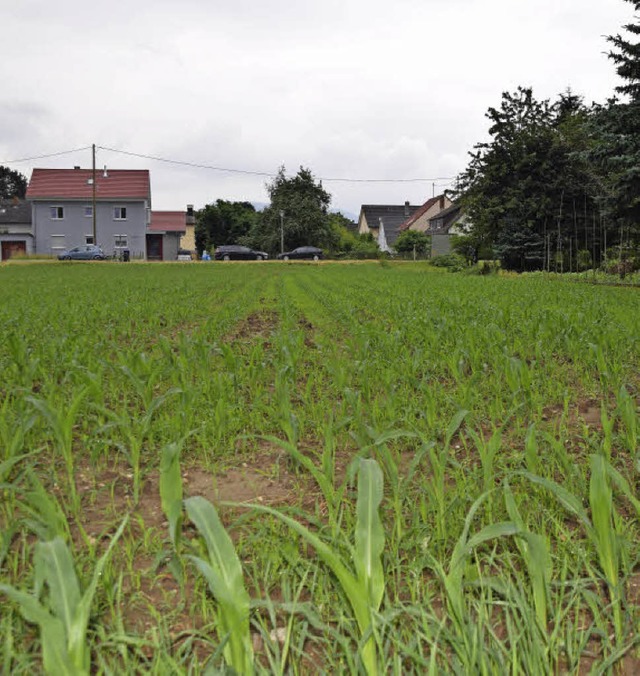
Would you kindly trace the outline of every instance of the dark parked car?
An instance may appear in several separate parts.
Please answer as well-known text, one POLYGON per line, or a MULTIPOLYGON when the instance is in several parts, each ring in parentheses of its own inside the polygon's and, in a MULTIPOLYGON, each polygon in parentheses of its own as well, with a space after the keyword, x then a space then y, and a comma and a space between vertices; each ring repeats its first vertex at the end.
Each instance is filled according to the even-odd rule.
POLYGON ((104 260, 106 257, 102 249, 96 245, 83 245, 61 252, 58 256, 58 260, 104 260))
POLYGON ((214 253, 214 260, 268 260, 268 254, 264 252, 251 249, 247 247, 236 245, 224 245, 217 248, 214 253))
POLYGON ((292 251, 283 253, 278 255, 278 259, 285 260, 307 259, 316 261, 323 258, 323 251, 318 248, 309 246, 297 247, 292 251))

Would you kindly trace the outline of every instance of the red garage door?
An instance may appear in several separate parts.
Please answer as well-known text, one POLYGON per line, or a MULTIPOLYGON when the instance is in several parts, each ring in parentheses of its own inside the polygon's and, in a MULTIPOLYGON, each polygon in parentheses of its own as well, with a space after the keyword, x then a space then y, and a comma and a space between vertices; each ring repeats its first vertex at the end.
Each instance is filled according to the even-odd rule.
POLYGON ((20 253, 26 254, 26 241, 2 241, 1 244, 1 259, 4 261, 9 259, 13 256, 20 253))

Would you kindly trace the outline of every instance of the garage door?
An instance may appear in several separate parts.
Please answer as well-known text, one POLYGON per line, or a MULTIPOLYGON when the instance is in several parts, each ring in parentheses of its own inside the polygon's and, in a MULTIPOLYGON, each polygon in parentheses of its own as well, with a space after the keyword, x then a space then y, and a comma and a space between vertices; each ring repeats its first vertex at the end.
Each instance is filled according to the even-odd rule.
POLYGON ((26 241, 2 241, 1 244, 1 258, 4 262, 17 254, 26 254, 26 241))

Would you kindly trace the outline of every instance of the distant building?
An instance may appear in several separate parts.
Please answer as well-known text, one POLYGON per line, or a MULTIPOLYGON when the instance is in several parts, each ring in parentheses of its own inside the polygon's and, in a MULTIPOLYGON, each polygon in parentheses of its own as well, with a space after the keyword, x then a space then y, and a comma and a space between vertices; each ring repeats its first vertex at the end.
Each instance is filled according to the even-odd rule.
POLYGON ((421 205, 412 205, 407 201, 402 205, 362 205, 358 222, 358 233, 363 234, 371 233, 376 241, 380 242, 382 230, 387 245, 392 248, 397 238, 403 231, 412 230, 427 232, 429 228, 429 220, 451 205, 450 199, 443 194, 431 198, 421 205))
POLYGON ((34 169, 28 187, 26 197, 30 204, 30 239, 25 242, 25 250, 37 253, 57 255, 62 251, 76 246, 97 243, 110 256, 118 256, 125 249, 129 251, 131 258, 154 260, 177 260, 180 238, 187 233, 188 212, 152 212, 150 177, 149 170, 124 170, 104 168, 95 172, 95 187, 93 170, 76 167, 72 169, 34 169), (94 222, 93 213, 94 193, 96 206, 95 223, 96 242, 94 242, 94 222))
POLYGON ((187 251, 195 252, 196 248, 195 241, 195 216, 193 204, 188 204, 187 207, 185 224, 186 230, 180 241, 180 248, 187 251))
POLYGON ((428 199, 424 204, 415 210, 411 216, 398 226, 399 233, 408 230, 413 230, 423 232, 429 231, 429 221, 452 204, 451 200, 446 195, 441 194, 428 199))
POLYGON ((77 167, 73 169, 33 169, 26 196, 32 206, 32 223, 36 253, 57 254, 61 251, 78 245, 95 243, 101 246, 107 255, 116 255, 124 249, 128 249, 132 258, 144 258, 146 254, 146 235, 151 205, 150 179, 148 170, 114 170, 105 168, 96 172, 95 186, 93 186, 93 171, 77 167), (96 243, 93 234, 93 202, 94 188, 96 208, 96 243))
POLYGON ((187 214, 182 211, 152 211, 149 229, 146 236, 147 250, 147 260, 177 260, 181 238, 185 235, 187 214))
POLYGON ((451 235, 464 234, 466 222, 465 215, 459 204, 453 203, 429 219, 429 224, 427 232, 431 237, 432 247, 432 256, 451 253, 451 235))
POLYGON ((400 206, 394 205, 362 205, 359 216, 358 223, 358 234, 371 234, 377 242, 380 237, 380 224, 383 224, 385 238, 388 246, 392 247, 399 233, 399 227, 404 222, 420 208, 417 205, 413 206, 407 201, 404 205, 400 206))
POLYGON ((8 200, 0 200, 0 260, 5 261, 16 255, 33 253, 33 240, 31 220, 31 207, 29 203, 16 197, 8 200))

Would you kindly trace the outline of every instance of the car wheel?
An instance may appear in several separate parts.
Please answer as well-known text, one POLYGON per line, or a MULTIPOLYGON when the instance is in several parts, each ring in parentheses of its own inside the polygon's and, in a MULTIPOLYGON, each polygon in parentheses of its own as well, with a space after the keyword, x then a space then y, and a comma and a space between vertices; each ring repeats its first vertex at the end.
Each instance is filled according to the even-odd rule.
POLYGON ((66 261, 71 260, 70 257, 71 256, 62 256, 61 259, 62 260, 66 261))
POLYGON ((230 256, 228 255, 224 255, 223 258, 224 261, 228 261, 230 260, 230 256))
POLYGON ((314 261, 318 261, 319 260, 319 256, 318 255, 314 255, 313 258, 314 261))
POLYGON ((286 261, 290 260, 289 259, 289 256, 283 256, 283 260, 286 261))
POLYGON ((94 257, 93 255, 93 260, 102 260, 103 257, 99 255, 95 255, 94 257))
POLYGON ((263 256, 259 255, 257 255, 256 258, 256 260, 261 261, 263 260, 263 256))

